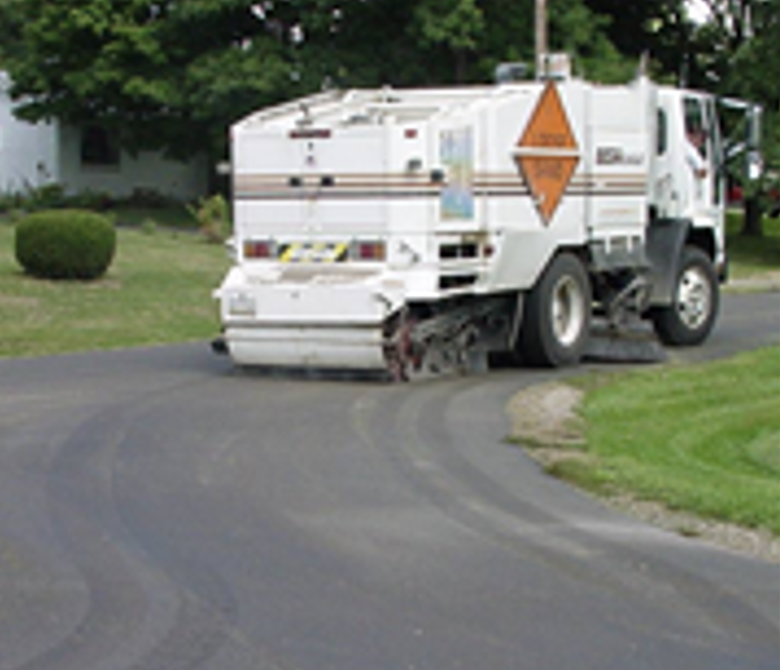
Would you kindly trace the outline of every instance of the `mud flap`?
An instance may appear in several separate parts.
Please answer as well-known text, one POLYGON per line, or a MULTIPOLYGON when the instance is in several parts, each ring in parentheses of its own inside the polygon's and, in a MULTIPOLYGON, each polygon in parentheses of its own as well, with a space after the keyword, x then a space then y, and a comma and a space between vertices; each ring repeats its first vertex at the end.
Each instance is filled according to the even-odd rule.
POLYGON ((653 289, 649 302, 653 305, 667 305, 672 303, 675 286, 675 279, 679 272, 681 254, 692 225, 691 221, 683 219, 660 219, 655 221, 647 228, 646 239, 646 252, 650 262, 651 282, 653 289))

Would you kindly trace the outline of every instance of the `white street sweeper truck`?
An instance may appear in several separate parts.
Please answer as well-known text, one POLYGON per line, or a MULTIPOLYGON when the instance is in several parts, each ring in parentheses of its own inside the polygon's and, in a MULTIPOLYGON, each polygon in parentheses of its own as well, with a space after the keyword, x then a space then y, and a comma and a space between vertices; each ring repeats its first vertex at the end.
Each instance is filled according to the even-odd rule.
POLYGON ((570 77, 563 59, 543 81, 510 81, 479 87, 329 91, 255 113, 236 124, 231 130, 235 261, 217 292, 223 331, 217 343, 237 364, 384 371, 401 380, 419 370, 464 367, 493 353, 510 353, 533 365, 560 366, 576 363, 585 353, 594 319, 616 334, 633 319, 649 320, 663 343, 695 346, 706 339, 718 315, 720 282, 725 279, 723 145, 714 97, 703 93, 656 85, 642 75, 629 85, 605 86, 570 77))

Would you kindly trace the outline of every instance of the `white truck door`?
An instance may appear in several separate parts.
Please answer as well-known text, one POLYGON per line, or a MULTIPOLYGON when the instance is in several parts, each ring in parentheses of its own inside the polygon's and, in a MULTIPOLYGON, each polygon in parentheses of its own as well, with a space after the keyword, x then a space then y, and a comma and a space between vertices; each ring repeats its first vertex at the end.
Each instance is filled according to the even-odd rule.
POLYGON ((712 149, 710 144, 704 105, 701 99, 690 94, 686 94, 682 101, 683 109, 684 137, 681 142, 682 157, 685 165, 683 176, 688 202, 694 213, 702 212, 708 208, 713 198, 712 179, 712 149))
POLYGON ((655 151, 652 191, 652 201, 657 213, 660 218, 671 218, 678 215, 679 200, 680 196, 679 191, 675 186, 669 138, 670 134, 670 106, 667 97, 661 97, 658 104, 657 113, 655 151))
POLYGON ((720 170, 721 143, 719 130, 711 99, 705 95, 687 91, 674 91, 667 88, 659 98, 654 186, 654 201, 659 217, 716 220, 722 211, 723 197, 720 170))

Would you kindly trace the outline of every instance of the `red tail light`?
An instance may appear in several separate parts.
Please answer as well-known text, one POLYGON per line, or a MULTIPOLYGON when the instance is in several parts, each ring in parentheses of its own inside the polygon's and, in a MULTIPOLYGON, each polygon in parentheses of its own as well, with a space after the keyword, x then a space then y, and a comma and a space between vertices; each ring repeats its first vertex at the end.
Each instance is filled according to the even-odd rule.
POLYGON ((384 261, 386 258, 386 251, 385 242, 377 241, 364 242, 360 241, 355 243, 353 255, 353 260, 364 261, 384 261))
POLYGON ((244 258, 249 259, 269 259, 273 257, 274 253, 273 243, 271 241, 263 240, 245 240, 243 246, 243 250, 244 258))

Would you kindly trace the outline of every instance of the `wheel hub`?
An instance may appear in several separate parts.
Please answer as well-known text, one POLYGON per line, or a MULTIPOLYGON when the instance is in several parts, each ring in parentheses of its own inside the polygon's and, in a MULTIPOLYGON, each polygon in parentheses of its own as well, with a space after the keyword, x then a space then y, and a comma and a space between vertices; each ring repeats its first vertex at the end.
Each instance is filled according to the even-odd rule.
POLYGON ((567 276, 560 279, 554 288, 552 306, 552 324, 555 337, 559 343, 565 346, 572 346, 580 336, 586 320, 584 298, 580 285, 573 278, 567 276))
POLYGON ((692 267, 685 271, 680 279, 677 302, 677 308, 681 321, 690 329, 694 330, 701 326, 706 320, 709 314, 712 300, 709 284, 706 277, 699 268, 692 267))

